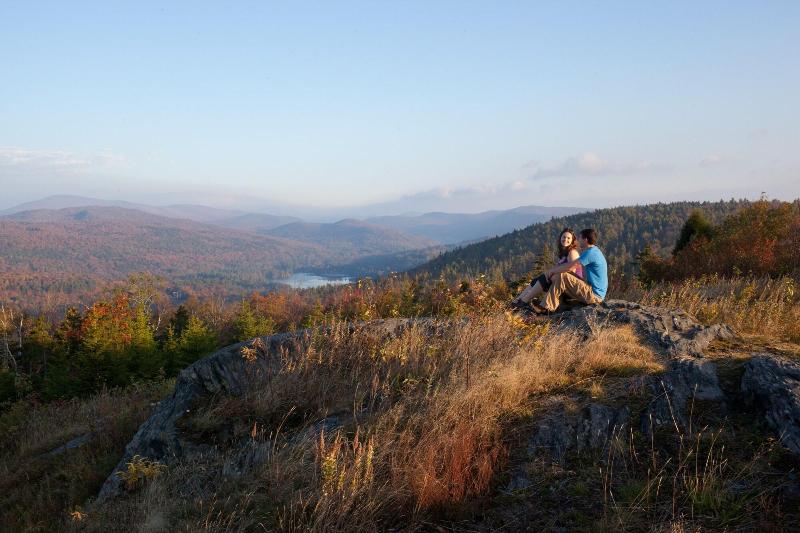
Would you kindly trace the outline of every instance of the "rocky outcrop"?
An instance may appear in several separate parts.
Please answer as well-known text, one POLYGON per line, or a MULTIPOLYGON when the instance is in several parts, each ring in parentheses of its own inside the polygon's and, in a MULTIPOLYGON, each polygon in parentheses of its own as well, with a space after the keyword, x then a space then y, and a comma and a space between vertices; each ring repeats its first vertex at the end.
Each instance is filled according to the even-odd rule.
MULTIPOLYGON (((599 305, 576 307, 557 314, 553 317, 562 328, 581 332, 587 335, 606 325, 631 324, 643 338, 664 354, 669 371, 650 377, 647 386, 652 396, 646 408, 639 414, 639 428, 644 434, 666 424, 684 427, 688 424, 688 412, 690 404, 695 401, 719 402, 724 409, 724 394, 720 387, 714 363, 704 358, 703 353, 712 341, 730 338, 735 334, 727 325, 704 326, 683 311, 642 305, 626 301, 610 300, 599 305)), ((631 413, 627 406, 617 409, 597 403, 590 403, 576 416, 569 417, 561 406, 551 409, 536 429, 529 442, 527 453, 532 456, 544 454, 561 463, 568 451, 596 450, 604 448, 615 431, 623 431, 628 427, 631 413)))
POLYGON ((795 453, 800 454, 800 361, 768 353, 754 355, 745 365, 745 370, 741 383, 741 390, 745 397, 761 411, 767 424, 774 430, 783 444, 795 453))
POLYGON ((725 324, 707 326, 700 324, 688 314, 680 310, 641 305, 636 303, 619 300, 608 300, 601 304, 574 308, 557 316, 563 326, 580 329, 587 333, 606 323, 631 324, 649 341, 673 356, 684 355, 700 356, 712 341, 734 337, 734 331, 725 324))
MULTIPOLYGON (((253 387, 268 387, 271 379, 281 369, 284 359, 299 350, 302 344, 310 338, 310 331, 304 330, 298 332, 282 333, 228 346, 194 363, 182 371, 177 379, 172 395, 158 404, 149 418, 140 428, 126 447, 123 456, 103 485, 95 502, 99 503, 119 493, 122 487, 118 472, 124 470, 133 457, 137 455, 169 464, 191 452, 202 452, 208 448, 193 443, 181 436, 177 426, 178 421, 193 409, 199 400, 217 394, 242 395, 253 387), (247 357, 243 351, 244 347, 251 348, 247 357)), ((416 324, 435 329, 435 321, 423 319, 388 319, 375 321, 359 326, 382 338, 400 334, 406 328, 416 324)), ((263 458, 264 450, 247 448, 241 450, 239 464, 231 464, 230 471, 238 471, 248 465, 256 464, 263 458)), ((322 428, 329 428, 334 422, 326 418, 317 424, 322 428)))
POLYGON ((184 455, 189 444, 179 436, 175 423, 193 408, 199 398, 216 393, 242 394, 255 379, 268 381, 270 375, 279 369, 281 353, 291 349, 301 339, 301 334, 287 333, 261 338, 261 349, 253 360, 244 359, 241 349, 247 343, 240 343, 226 347, 184 369, 179 375, 172 395, 158 404, 149 418, 139 429, 125 449, 124 455, 110 476, 105 480, 96 500, 100 502, 121 491, 121 480, 116 473, 125 469, 128 462, 136 455, 169 463, 174 458, 184 455))
MULTIPOLYGON (((232 345, 196 362, 181 372, 171 396, 158 404, 151 416, 139 429, 126 448, 122 458, 101 489, 96 502, 101 502, 119 493, 122 487, 117 472, 124 469, 133 456, 138 455, 169 464, 188 454, 205 451, 210 446, 195 443, 181 436, 178 421, 198 405, 199 400, 218 394, 242 395, 256 387, 269 387, 270 381, 281 369, 287 358, 301 350, 312 334, 308 330, 259 338, 256 342, 232 345)), ((633 324, 643 337, 662 349, 672 362, 670 371, 654 379, 651 385, 654 398, 649 409, 648 420, 669 421, 675 412, 683 413, 690 397, 714 399, 721 396, 713 364, 700 358, 703 350, 715 339, 731 337, 734 333, 726 326, 703 326, 681 311, 650 307, 622 301, 608 301, 601 305, 578 308, 552 317, 564 328, 573 328, 588 334, 603 324, 633 324)), ((575 414, 568 416, 563 409, 542 422, 529 441, 529 453, 535 454, 546 451, 559 461, 568 450, 602 450, 614 433, 628 428, 633 414, 628 407, 614 407, 592 402, 575 414)), ((430 319, 390 319, 349 326, 353 330, 358 328, 382 338, 397 335, 412 325, 427 328, 430 335, 442 334, 443 323, 430 319)), ((233 475, 244 472, 265 460, 268 449, 256 442, 242 443, 230 454, 225 471, 233 475)), ((318 426, 327 430, 344 422, 333 416, 320 421, 318 426)), ((315 425, 306 431, 315 431, 315 425)))

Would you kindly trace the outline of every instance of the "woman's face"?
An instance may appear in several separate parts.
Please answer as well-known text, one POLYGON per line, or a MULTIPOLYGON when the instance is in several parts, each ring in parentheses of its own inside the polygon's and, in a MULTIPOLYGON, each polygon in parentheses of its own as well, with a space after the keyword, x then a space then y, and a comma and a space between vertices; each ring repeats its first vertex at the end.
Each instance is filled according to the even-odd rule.
POLYGON ((563 232, 560 237, 560 241, 561 245, 565 248, 569 247, 573 242, 573 235, 569 232, 563 232))

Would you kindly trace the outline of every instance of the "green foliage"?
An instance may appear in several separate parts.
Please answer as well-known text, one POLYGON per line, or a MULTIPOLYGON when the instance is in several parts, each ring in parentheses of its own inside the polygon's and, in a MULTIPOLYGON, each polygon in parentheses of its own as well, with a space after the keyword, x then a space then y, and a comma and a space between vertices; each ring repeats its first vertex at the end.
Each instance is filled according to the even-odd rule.
POLYGON ((672 252, 673 256, 688 246, 694 239, 699 238, 711 239, 713 235, 713 226, 705 217, 701 211, 695 209, 691 214, 683 226, 675 246, 672 252))
POLYGON ((642 258, 640 262, 640 278, 646 282, 692 278, 710 275, 733 277, 744 275, 756 277, 767 276, 779 277, 794 273, 798 268, 800 241, 800 202, 786 203, 761 200, 726 218, 714 227, 706 226, 699 216, 692 215, 685 225, 673 257, 666 259, 650 256, 642 258))
POLYGON ((258 314, 253 311, 250 304, 247 300, 243 300, 233 323, 235 340, 239 341, 243 341, 251 339, 255 337, 273 334, 276 329, 274 321, 267 317, 258 314))
POLYGON ((170 321, 170 327, 172 328, 173 334, 179 337, 187 326, 189 320, 190 314, 188 310, 183 304, 178 307, 170 321))

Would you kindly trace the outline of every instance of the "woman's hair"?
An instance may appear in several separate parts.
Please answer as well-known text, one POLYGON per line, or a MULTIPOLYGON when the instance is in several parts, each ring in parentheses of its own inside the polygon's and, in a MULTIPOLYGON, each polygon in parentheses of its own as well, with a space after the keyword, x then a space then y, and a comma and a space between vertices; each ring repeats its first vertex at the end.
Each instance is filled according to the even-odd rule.
POLYGON ((574 231, 570 228, 564 228, 559 234, 557 246, 558 248, 558 255, 559 259, 563 258, 568 257, 570 251, 578 248, 578 240, 576 235, 574 231), (564 233, 570 233, 572 236, 572 242, 568 247, 564 247, 561 243, 561 238, 564 233))

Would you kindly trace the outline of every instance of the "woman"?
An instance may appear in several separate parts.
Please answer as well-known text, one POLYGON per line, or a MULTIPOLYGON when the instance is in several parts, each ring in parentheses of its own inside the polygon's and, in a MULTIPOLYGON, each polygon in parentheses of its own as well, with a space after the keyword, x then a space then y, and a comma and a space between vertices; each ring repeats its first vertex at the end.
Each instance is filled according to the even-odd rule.
MULTIPOLYGON (((512 308, 523 308, 527 306, 531 300, 539 297, 550 289, 551 281, 543 274, 532 280, 530 286, 526 287, 511 303, 512 308)), ((562 264, 577 259, 579 255, 578 248, 578 241, 574 232, 571 228, 564 228, 560 234, 558 246, 559 252, 559 260, 557 264, 562 264)), ((579 263, 569 271, 583 280, 583 271, 579 263)))

